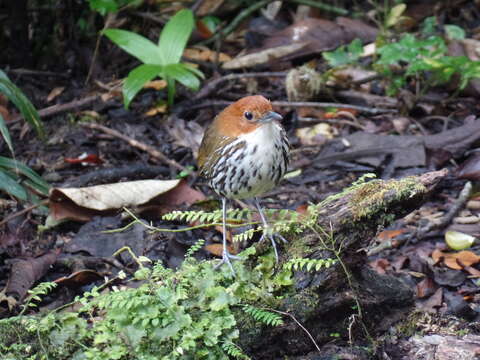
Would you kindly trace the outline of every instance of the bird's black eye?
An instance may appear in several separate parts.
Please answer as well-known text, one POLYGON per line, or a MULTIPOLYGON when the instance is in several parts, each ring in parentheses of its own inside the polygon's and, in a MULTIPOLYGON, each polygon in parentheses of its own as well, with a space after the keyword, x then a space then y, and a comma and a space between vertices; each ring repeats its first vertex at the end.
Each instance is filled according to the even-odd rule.
POLYGON ((247 111, 247 112, 244 113, 245 118, 250 121, 251 120, 253 119, 253 115, 252 113, 247 111))

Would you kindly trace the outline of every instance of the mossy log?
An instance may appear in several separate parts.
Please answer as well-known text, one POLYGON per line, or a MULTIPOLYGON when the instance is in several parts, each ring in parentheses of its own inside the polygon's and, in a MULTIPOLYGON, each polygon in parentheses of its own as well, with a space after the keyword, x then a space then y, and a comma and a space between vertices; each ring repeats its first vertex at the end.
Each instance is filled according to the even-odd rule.
POLYGON ((297 238, 291 239, 283 250, 283 262, 293 258, 306 257, 316 259, 335 258, 334 253, 325 249, 325 237, 329 237, 340 251, 342 260, 335 265, 317 272, 296 271, 294 278, 294 292, 285 296, 277 310, 290 314, 283 326, 273 328, 265 326, 259 327, 249 322, 241 324, 241 346, 247 353, 255 354, 255 358, 273 359, 288 355, 304 354, 316 349, 312 339, 320 346, 332 340, 332 334, 351 340, 361 340, 388 328, 391 324, 406 315, 409 311, 413 302, 413 294, 409 287, 396 277, 380 275, 369 268, 364 249, 370 245, 378 230, 420 207, 439 181, 446 176, 447 170, 442 170, 396 180, 375 180, 356 185, 328 199, 323 203, 317 220, 318 228, 323 229, 323 234, 308 231, 297 238), (306 331, 302 330, 298 323, 302 324, 310 333, 311 339, 306 331))

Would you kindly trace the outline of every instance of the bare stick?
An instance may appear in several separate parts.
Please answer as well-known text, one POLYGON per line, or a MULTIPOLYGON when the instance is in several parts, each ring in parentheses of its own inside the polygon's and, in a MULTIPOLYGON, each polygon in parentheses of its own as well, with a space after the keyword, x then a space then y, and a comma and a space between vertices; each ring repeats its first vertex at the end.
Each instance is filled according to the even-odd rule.
MULTIPOLYGON (((54 105, 43 109, 38 111, 40 118, 48 117, 54 115, 85 106, 95 101, 100 98, 100 95, 93 95, 82 99, 72 101, 68 103, 58 105, 54 105)), ((10 123, 11 124, 18 122, 24 117, 20 115, 13 119, 10 123)))
POLYGON ((105 133, 123 140, 130 144, 132 146, 146 152, 156 159, 157 159, 171 166, 180 170, 185 170, 185 167, 180 164, 174 160, 168 158, 165 154, 146 144, 138 141, 121 133, 118 131, 99 124, 93 123, 82 123, 81 125, 88 128, 92 129, 99 130, 105 133))
POLYGON ((1 222, 0 220, 0 226, 4 225, 5 224, 13 219, 38 207, 44 205, 48 204, 49 199, 44 199, 38 203, 34 204, 19 211, 10 215, 2 220, 1 222))
MULTIPOLYGON (((305 107, 324 108, 328 108, 332 107, 337 108, 353 109, 362 112, 372 114, 393 113, 397 113, 397 110, 394 109, 376 108, 340 103, 312 102, 299 102, 277 101, 273 101, 272 104, 273 106, 284 107, 305 107)), ((225 101, 206 101, 200 104, 190 106, 188 110, 190 110, 212 106, 228 106, 233 102, 225 101)))
POLYGON ((262 308, 265 310, 270 311, 281 314, 287 316, 288 316, 305 332, 312 342, 318 351, 321 352, 321 350, 320 348, 313 337, 310 333, 295 317, 295 316, 287 312, 285 312, 269 308, 262 308))
POLYGON ((237 79, 261 77, 282 77, 286 76, 286 72, 254 72, 252 73, 239 73, 229 74, 213 80, 209 82, 194 96, 194 100, 198 100, 204 98, 208 96, 222 83, 228 81, 237 79))

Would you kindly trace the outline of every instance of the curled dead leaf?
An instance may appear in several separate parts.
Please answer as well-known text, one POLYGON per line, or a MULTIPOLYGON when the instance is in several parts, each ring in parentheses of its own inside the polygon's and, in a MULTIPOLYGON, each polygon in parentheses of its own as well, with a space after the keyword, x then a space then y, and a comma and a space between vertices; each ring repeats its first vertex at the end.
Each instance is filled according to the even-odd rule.
POLYGON ((455 253, 446 253, 436 248, 432 253, 432 258, 436 264, 437 264, 443 261, 444 264, 451 269, 460 270, 464 269, 464 267, 469 266, 476 264, 480 262, 480 257, 474 253, 466 250, 455 253))
MULTIPOLYGON (((223 245, 221 244, 216 243, 214 244, 209 244, 205 246, 205 250, 214 255, 218 257, 222 257, 223 247, 223 245)), ((228 250, 230 253, 231 254, 236 254, 236 252, 232 245, 227 245, 228 250)))
POLYGON ((54 188, 50 190, 49 199, 50 217, 57 221, 65 219, 80 221, 89 221, 94 215, 105 215, 119 210, 125 207, 136 207, 144 205, 175 188, 180 184, 181 180, 140 180, 120 183, 99 185, 89 187, 77 188, 54 188))

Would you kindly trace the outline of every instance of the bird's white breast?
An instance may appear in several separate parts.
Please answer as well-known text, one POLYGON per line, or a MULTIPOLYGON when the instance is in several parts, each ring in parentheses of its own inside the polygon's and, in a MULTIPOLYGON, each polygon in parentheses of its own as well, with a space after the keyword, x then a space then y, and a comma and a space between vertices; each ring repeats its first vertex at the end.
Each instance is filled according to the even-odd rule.
POLYGON ((288 161, 288 142, 283 128, 277 122, 271 122, 261 126, 249 133, 241 135, 221 151, 229 156, 221 157, 224 161, 218 161, 216 165, 220 171, 216 171, 210 182, 213 188, 221 195, 230 198, 242 199, 260 195, 273 189, 284 175, 288 161))

